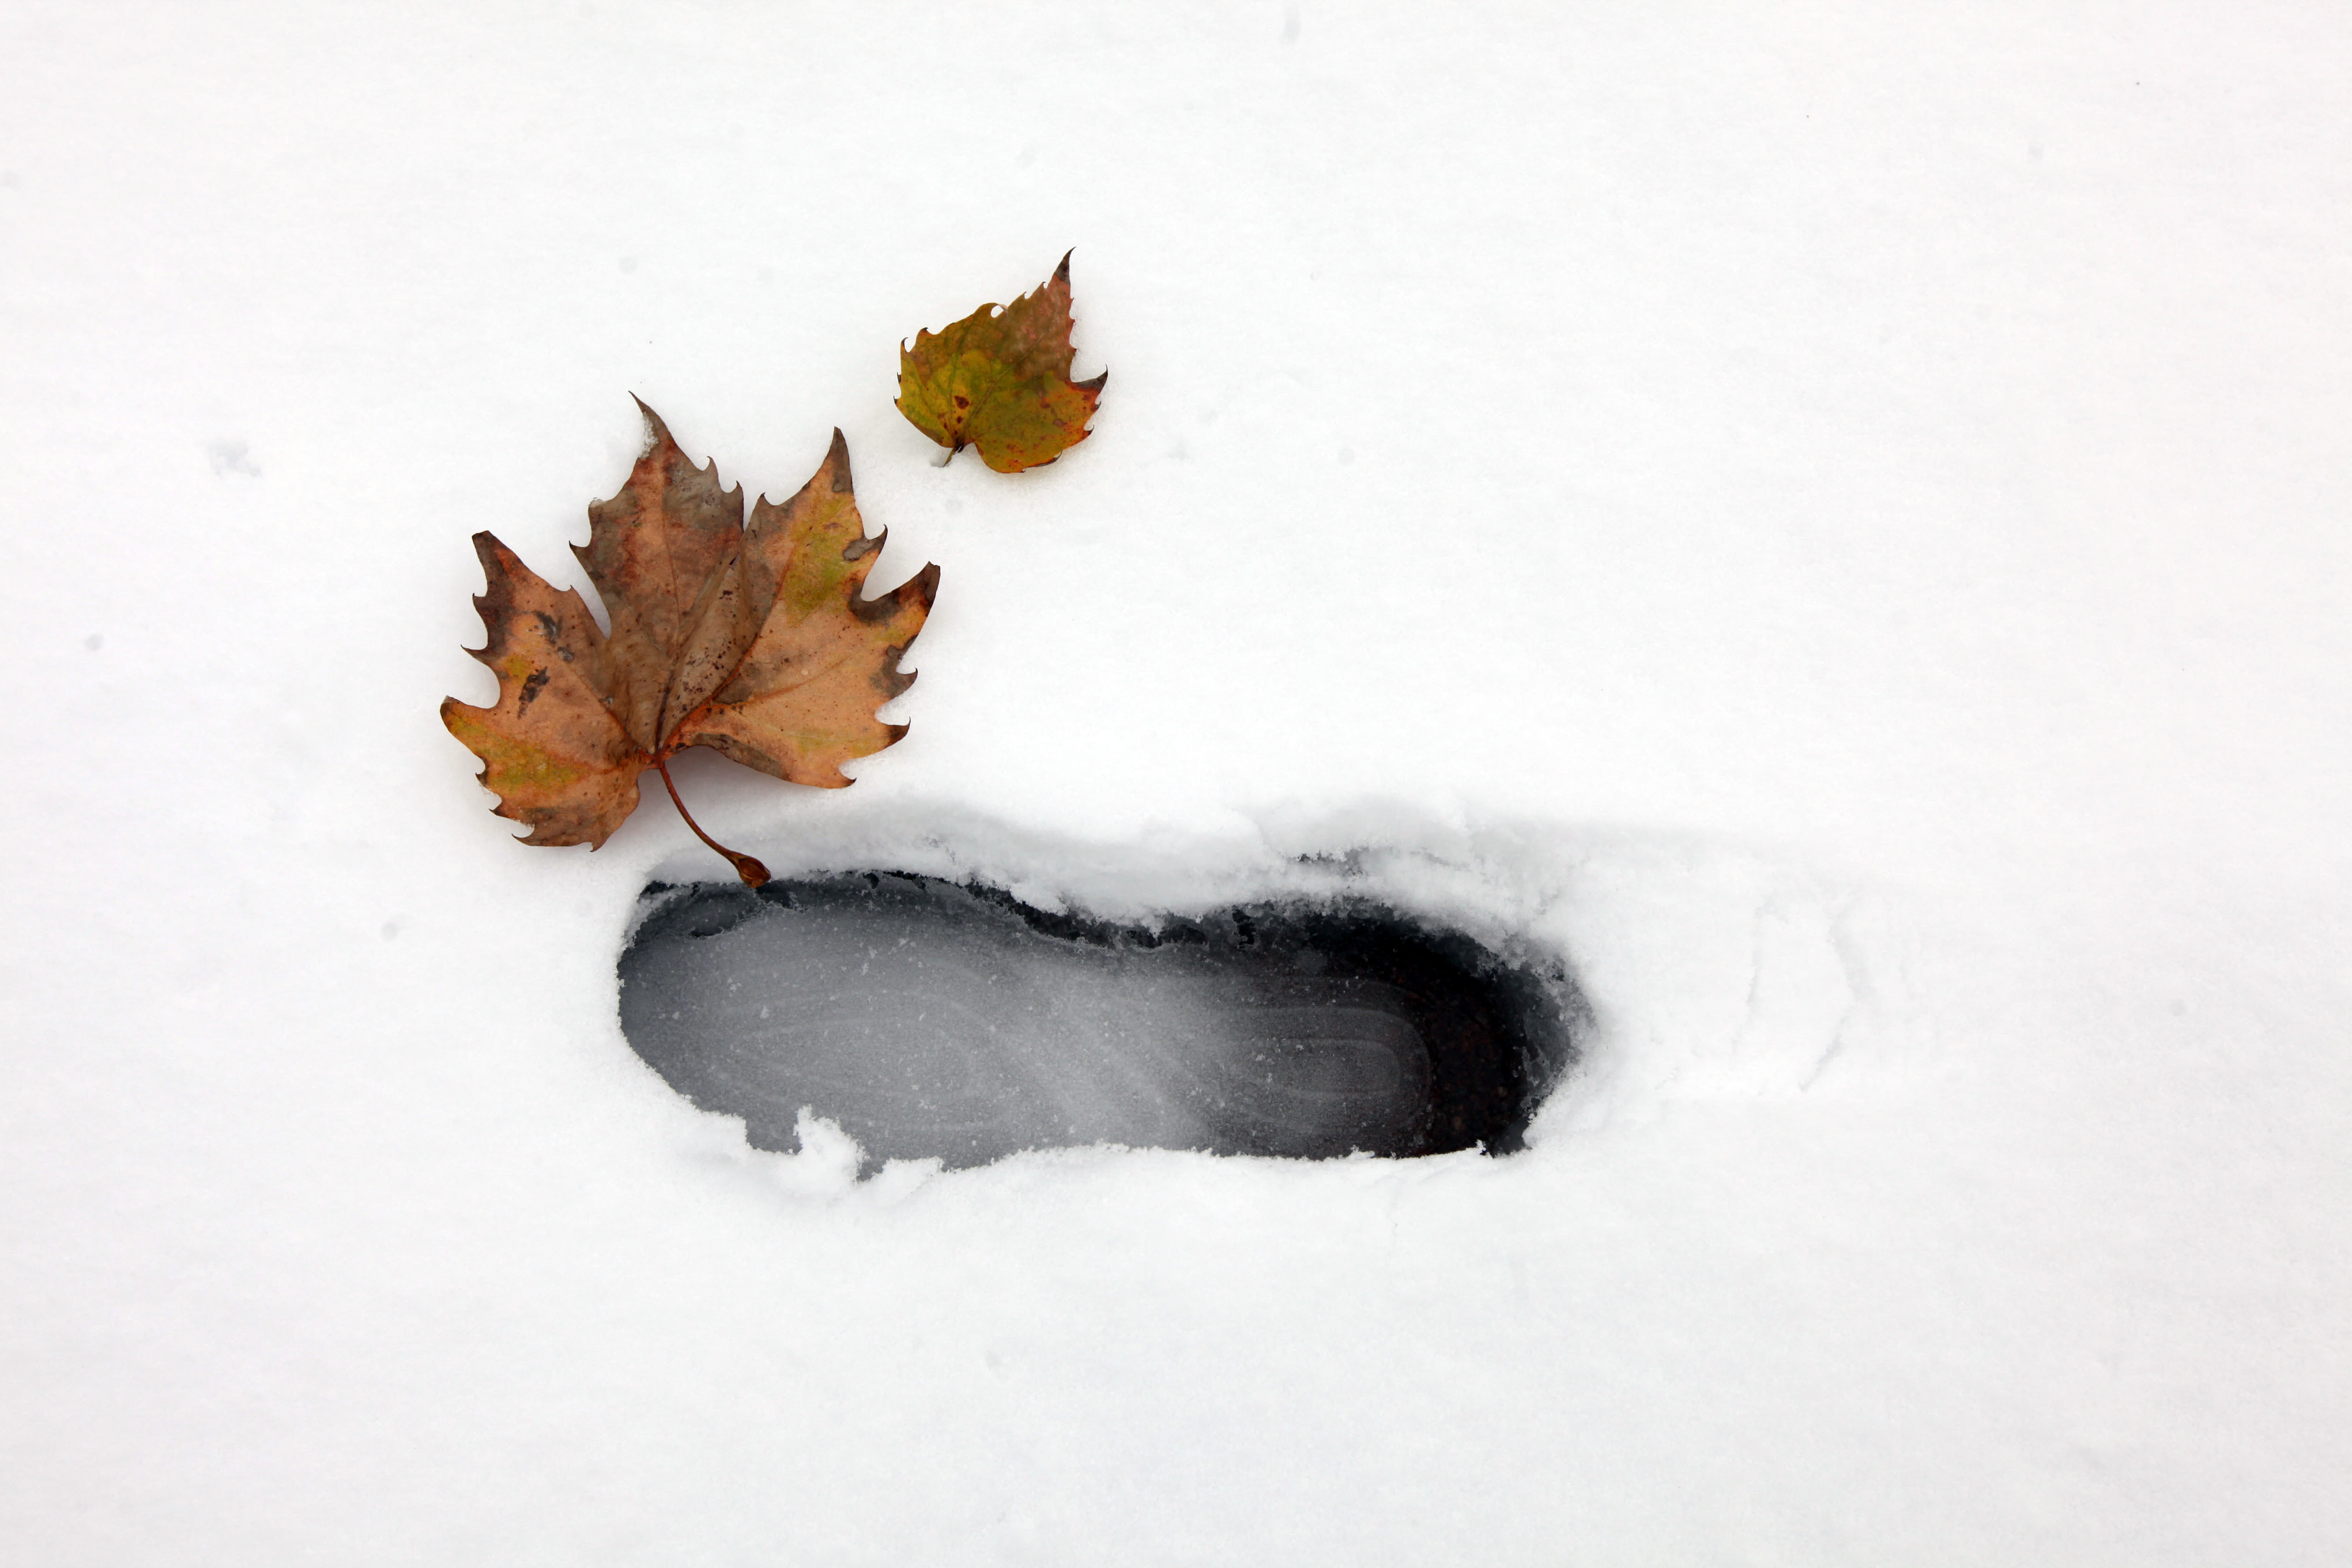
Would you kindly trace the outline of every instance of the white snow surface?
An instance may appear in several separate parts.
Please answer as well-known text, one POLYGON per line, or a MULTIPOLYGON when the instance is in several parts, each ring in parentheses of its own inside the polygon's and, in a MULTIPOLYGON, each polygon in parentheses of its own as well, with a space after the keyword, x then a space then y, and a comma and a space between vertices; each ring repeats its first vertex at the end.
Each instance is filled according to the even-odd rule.
POLYGON ((21 0, 0 15, 0 412, 10 694, 34 747, 9 774, 0 1146, 0 1557, 24 1563, 2339 1563, 2352 1554, 2352 14, 2326 5, 123 5, 21 0), (797 790, 700 753, 676 771, 706 826, 780 868, 949 871, 1124 919, 1338 876, 1571 960, 1598 1011, 1591 1053, 1515 1158, 1297 1163, 1091 1148, 851 1181, 855 1152, 816 1123, 801 1155, 764 1155, 667 1089, 619 1036, 614 966, 645 881, 721 875, 657 790, 603 851, 516 848, 435 709, 486 697, 469 533, 489 528, 557 584, 639 439, 632 391, 749 491, 788 495, 844 429, 887 585, 934 560, 945 573, 898 746, 857 764, 853 791, 797 790), (1035 285, 1073 245, 1080 374, 1112 373, 1091 440, 1018 479, 936 453, 892 408, 898 340, 1035 285))

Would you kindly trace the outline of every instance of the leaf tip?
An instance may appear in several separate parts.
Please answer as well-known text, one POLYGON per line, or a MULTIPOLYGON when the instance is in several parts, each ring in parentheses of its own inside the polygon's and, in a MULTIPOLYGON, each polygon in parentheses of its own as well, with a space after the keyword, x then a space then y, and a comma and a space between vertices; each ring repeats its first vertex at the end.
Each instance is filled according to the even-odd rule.
POLYGON ((664 443, 672 440, 665 422, 643 399, 633 393, 628 394, 640 411, 646 426, 646 437, 639 454, 639 458, 654 451, 664 443))

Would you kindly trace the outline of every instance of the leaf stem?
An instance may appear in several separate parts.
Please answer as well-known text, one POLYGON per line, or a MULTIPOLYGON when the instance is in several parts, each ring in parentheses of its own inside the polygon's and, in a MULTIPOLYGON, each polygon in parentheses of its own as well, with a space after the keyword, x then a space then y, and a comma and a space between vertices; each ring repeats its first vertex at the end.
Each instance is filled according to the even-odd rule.
POLYGON ((732 863, 745 885, 757 889, 770 880, 770 874, 764 865, 754 858, 733 851, 719 844, 702 829, 688 812, 667 768, 665 760, 656 757, 656 765, 680 816, 689 828, 705 845, 732 863))

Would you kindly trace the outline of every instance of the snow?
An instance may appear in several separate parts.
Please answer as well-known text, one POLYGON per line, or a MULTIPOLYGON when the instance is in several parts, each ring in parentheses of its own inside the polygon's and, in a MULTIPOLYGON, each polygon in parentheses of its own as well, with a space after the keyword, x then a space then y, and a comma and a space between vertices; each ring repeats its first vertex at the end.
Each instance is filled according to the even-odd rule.
POLYGON ((2346 19, 2324 7, 1418 7, 20 5, 0 17, 0 442, 19 480, 0 545, 23 758, 7 795, 0 1555, 41 1563, 348 1562, 2332 1563, 2347 1555, 2352 800, 2346 19), (619 1037, 613 968, 644 883, 719 872, 657 795, 599 853, 513 848, 434 709, 485 695, 469 533, 488 527, 554 581, 638 441, 633 391, 749 490, 789 494, 844 429, 887 584, 942 564, 903 742, 819 795, 698 756, 676 772, 707 827, 778 866, 955 870, 1110 916, 1254 888, 1351 850, 1423 906, 1569 955, 1599 1016, 1593 1053, 1511 1160, 1283 1163, 1093 1148, 853 1182, 856 1154, 814 1123, 803 1153, 764 1154, 664 1087, 619 1037), (1112 372, 1093 438, 1053 468, 1012 480, 933 451, 890 407, 898 339, 1034 286, 1073 244, 1080 374, 1112 372))

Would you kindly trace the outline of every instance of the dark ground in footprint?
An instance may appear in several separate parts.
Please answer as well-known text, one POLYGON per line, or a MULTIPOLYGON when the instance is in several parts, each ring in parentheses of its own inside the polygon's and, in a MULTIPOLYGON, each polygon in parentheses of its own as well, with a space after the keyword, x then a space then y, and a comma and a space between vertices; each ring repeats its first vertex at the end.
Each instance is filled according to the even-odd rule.
POLYGON ((1370 902, 1252 905, 1146 929, 1037 910, 996 889, 893 873, 742 887, 647 889, 656 904, 620 961, 622 1026, 634 1048, 672 1086, 704 1109, 744 1117, 754 1147, 792 1150, 801 1107, 836 1121, 859 1141, 868 1161, 939 1156, 950 1167, 982 1164, 1027 1148, 1108 1143, 1299 1157, 1515 1151, 1541 1097, 1573 1058, 1585 1009, 1564 965, 1509 963, 1471 939, 1370 902))

